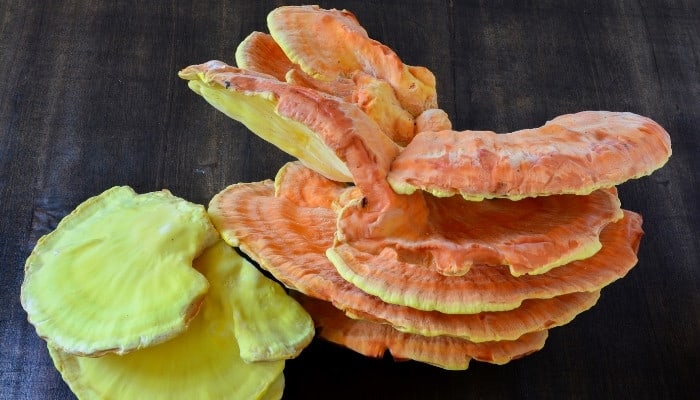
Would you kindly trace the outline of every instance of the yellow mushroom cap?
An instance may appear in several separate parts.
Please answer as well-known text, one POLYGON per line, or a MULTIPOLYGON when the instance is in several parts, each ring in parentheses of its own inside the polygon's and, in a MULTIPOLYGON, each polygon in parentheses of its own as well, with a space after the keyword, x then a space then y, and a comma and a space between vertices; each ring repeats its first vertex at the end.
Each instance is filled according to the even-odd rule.
POLYGON ((208 277, 213 291, 220 293, 226 312, 231 313, 233 334, 237 338, 241 358, 247 362, 270 361, 294 358, 311 342, 315 333, 313 322, 310 316, 293 298, 289 296, 279 284, 264 276, 256 267, 239 255, 222 240, 209 249, 196 261, 198 269, 208 277))
POLYGON ((97 358, 73 356, 49 345, 50 353, 56 366, 71 389, 80 399, 165 399, 169 400, 186 399, 280 399, 284 386, 283 370, 286 363, 282 360, 248 363, 241 358, 238 342, 234 330, 234 315, 230 310, 239 304, 230 303, 236 292, 246 289, 236 283, 235 271, 241 257, 225 245, 220 243, 206 250, 204 254, 195 260, 195 266, 212 284, 199 312, 184 333, 164 343, 123 355, 109 354, 97 358))
POLYGON ((97 196, 88 199, 62 220, 54 231, 39 239, 25 266, 25 276, 21 292, 21 302, 38 334, 55 347, 69 353, 96 356, 109 352, 122 353, 160 343, 182 332, 197 312, 209 285, 206 279, 192 267, 192 260, 216 240, 218 235, 202 206, 192 204, 165 191, 137 195, 130 187, 114 187, 97 196))

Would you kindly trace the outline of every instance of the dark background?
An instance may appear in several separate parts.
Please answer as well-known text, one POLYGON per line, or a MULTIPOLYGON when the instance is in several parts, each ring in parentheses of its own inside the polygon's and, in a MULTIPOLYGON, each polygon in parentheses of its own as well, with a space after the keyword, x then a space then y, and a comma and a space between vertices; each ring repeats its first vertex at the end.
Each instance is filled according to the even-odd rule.
MULTIPOLYGON (((670 399, 695 397, 700 391, 700 203, 697 177, 700 172, 700 3, 696 1, 339 1, 319 3, 326 8, 346 8, 354 13, 372 37, 392 47, 407 64, 428 66, 437 76, 439 105, 449 113, 455 128, 508 131, 539 126, 556 115, 590 109, 629 111, 651 117, 670 131, 674 153, 669 163, 654 175, 622 185, 619 192, 624 207, 643 214, 645 234, 639 254, 641 260, 628 276, 605 289, 598 305, 568 325, 553 330, 543 351, 501 367, 474 362, 467 371, 451 372, 416 363, 369 359, 318 341, 286 367, 286 399, 388 399, 515 398, 548 399, 670 399)), ((24 261, 39 238, 82 201, 114 185, 130 185, 139 193, 167 188, 177 195, 202 205, 228 184, 271 178, 288 157, 205 103, 175 74, 185 66, 217 58, 234 64, 233 53, 239 42, 253 30, 266 31, 265 15, 276 6, 298 2, 250 1, 171 1, 167 2, 66 0, 62 1, 1 1, 0 6, 0 228, 0 399, 69 399, 73 396, 54 369, 43 342, 28 323, 18 300, 24 261)))

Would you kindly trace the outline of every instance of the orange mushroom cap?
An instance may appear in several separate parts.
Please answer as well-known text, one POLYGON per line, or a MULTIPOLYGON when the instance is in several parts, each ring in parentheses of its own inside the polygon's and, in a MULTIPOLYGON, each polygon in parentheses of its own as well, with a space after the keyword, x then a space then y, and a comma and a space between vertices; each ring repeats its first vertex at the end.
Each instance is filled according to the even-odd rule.
POLYGON ((526 334, 516 340, 510 340, 475 343, 464 339, 445 336, 425 336, 400 332, 388 325, 362 320, 350 319, 329 303, 308 297, 300 297, 300 302, 309 312, 317 326, 317 335, 326 340, 346 347, 366 356, 377 358, 382 357, 387 351, 397 360, 415 360, 450 370, 463 370, 468 368, 471 359, 496 364, 504 364, 539 350, 544 346, 548 334, 546 330, 526 334))
POLYGON ((402 107, 412 115, 417 117, 424 110, 437 107, 435 84, 435 78, 429 70, 423 67, 406 66, 391 49, 376 40, 370 39, 353 14, 346 10, 325 10, 315 6, 288 6, 278 8, 269 13, 267 20, 271 35, 280 46, 291 61, 299 65, 303 71, 320 80, 333 80, 339 77, 351 78, 356 72, 360 71, 385 81, 392 87, 402 107))
POLYGON ((285 81, 291 84, 309 88, 338 97, 347 102, 355 104, 379 125, 383 133, 401 145, 407 144, 413 137, 416 131, 413 116, 403 108, 396 98, 392 87, 385 81, 363 72, 358 71, 349 78, 338 76, 331 80, 324 80, 316 79, 303 71, 299 65, 293 63, 270 35, 259 32, 253 32, 240 43, 236 51, 236 62, 239 68, 245 69, 270 75, 281 81, 285 81))
POLYGON ((532 299, 524 300, 520 307, 512 310, 496 312, 484 312, 473 314, 447 314, 435 311, 425 311, 384 302, 372 296, 362 303, 372 303, 364 311, 353 308, 354 301, 359 301, 350 295, 335 300, 334 304, 352 318, 387 324, 402 332, 419 334, 425 336, 451 336, 464 338, 473 342, 508 340, 514 340, 528 333, 550 329, 568 324, 579 314, 593 307, 600 297, 600 291, 578 292, 562 295, 547 299, 532 299))
MULTIPOLYGON (((572 261, 589 257, 601 248, 599 236, 603 228, 623 216, 616 190, 598 190, 586 196, 567 195, 530 198, 516 202, 506 199, 493 199, 480 202, 468 202, 459 197, 445 198, 425 196, 427 223, 414 240, 407 240, 401 232, 381 237, 356 237, 346 243, 337 242, 335 246, 348 245, 366 253, 377 254, 383 251, 394 251, 398 260, 427 267, 444 275, 457 276, 467 274, 471 267, 479 264, 508 266, 512 275, 541 274, 572 261)), ((339 216, 340 224, 344 223, 345 211, 341 210, 339 216)))
POLYGON ((483 131, 457 131, 422 132, 406 147, 393 163, 387 179, 398 193, 411 193, 419 188, 439 197, 459 194, 470 200, 499 197, 504 197, 516 200, 526 197, 560 194, 586 194, 598 189, 611 187, 632 179, 647 175, 664 165, 671 155, 670 136, 660 125, 648 118, 634 114, 602 111, 587 111, 558 117, 538 128, 522 130, 506 134, 483 131))
POLYGON ((448 277, 426 268, 397 260, 396 253, 389 249, 377 255, 361 252, 349 245, 337 246, 328 250, 327 254, 343 277, 367 293, 378 296, 387 302, 425 310, 435 310, 448 313, 470 313, 507 310, 517 308, 523 300, 530 298, 548 298, 567 293, 597 290, 624 276, 637 262, 636 252, 642 235, 641 215, 625 210, 625 218, 609 225, 601 232, 602 249, 589 258, 572 262, 543 274, 514 277, 507 268, 479 265, 473 266, 469 273, 461 277, 448 277))
POLYGON ((285 81, 286 74, 291 70, 295 69, 295 65, 290 61, 281 49, 270 35, 262 32, 252 32, 238 46, 235 53, 236 64, 239 68, 266 74, 274 77, 280 81, 285 81))

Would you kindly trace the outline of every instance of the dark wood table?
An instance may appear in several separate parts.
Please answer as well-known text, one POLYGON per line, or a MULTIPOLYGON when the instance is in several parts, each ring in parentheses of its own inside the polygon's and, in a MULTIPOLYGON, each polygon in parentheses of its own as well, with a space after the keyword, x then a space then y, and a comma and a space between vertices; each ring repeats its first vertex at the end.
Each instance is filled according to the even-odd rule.
MULTIPOLYGON (((611 399, 679 399, 700 395, 700 221, 700 4, 696 1, 420 1, 340 1, 319 3, 326 8, 345 8, 355 13, 370 35, 393 48, 408 64, 428 66, 438 78, 439 102, 457 128, 508 131, 538 126, 558 115, 587 109, 629 111, 652 117, 671 133, 674 153, 668 165, 651 176, 619 186, 623 207, 643 214, 645 234, 636 268, 626 277, 605 289, 598 304, 568 325, 552 330, 544 350, 501 367, 475 362, 466 371, 452 372, 412 362, 368 359, 317 340, 298 358, 287 363, 285 399, 450 399, 454 398, 611 399)), ((114 185, 130 185, 139 193, 167 188, 177 195, 202 205, 228 184, 269 179, 290 158, 205 103, 176 76, 179 68, 213 59, 232 62, 236 45, 252 30, 266 31, 265 14, 283 2, 259 1, 162 2, 65 0, 61 1, 3 1, 0 5, 0 255, 0 399, 66 399, 74 397, 52 365, 44 343, 29 324, 18 300, 24 262, 39 237, 51 231, 78 203, 114 185)))

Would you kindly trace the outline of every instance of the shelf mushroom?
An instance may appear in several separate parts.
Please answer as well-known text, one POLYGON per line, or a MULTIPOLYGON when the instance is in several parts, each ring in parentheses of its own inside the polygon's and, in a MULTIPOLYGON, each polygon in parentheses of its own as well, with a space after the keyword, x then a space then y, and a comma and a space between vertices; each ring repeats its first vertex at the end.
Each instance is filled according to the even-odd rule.
POLYGON ((112 188, 85 201, 61 221, 55 230, 40 239, 25 263, 25 276, 21 290, 21 302, 38 334, 54 347, 73 354, 97 356, 107 353, 122 354, 163 342, 182 333, 197 313, 209 288, 209 281, 192 267, 193 259, 218 240, 218 234, 201 205, 192 204, 165 191, 137 194, 129 187, 121 186, 112 188))
POLYGON ((642 233, 640 215, 622 209, 614 186, 662 167, 671 154, 669 134, 653 120, 634 114, 590 110, 555 118, 541 127, 505 134, 476 131, 454 131, 444 111, 438 109, 433 75, 426 68, 406 66, 391 49, 371 39, 350 12, 306 6, 278 8, 268 15, 269 34, 253 32, 236 51, 237 68, 218 60, 190 66, 178 72, 190 88, 219 110, 249 127, 253 132, 300 160, 282 167, 274 180, 230 185, 212 199, 207 212, 227 243, 238 247, 283 284, 312 298, 306 303, 318 326, 343 325, 325 337, 373 357, 389 348, 398 358, 412 358, 447 368, 466 368, 471 350, 463 349, 461 362, 431 360, 400 346, 395 340, 431 342, 443 337, 475 343, 495 342, 504 345, 528 338, 545 338, 547 329, 564 324, 595 304, 602 288, 627 274, 634 265, 642 233), (379 340, 369 350, 342 333, 351 330, 379 340), (328 319, 328 304, 351 318, 346 320, 328 319), (400 123, 401 115, 410 115, 414 131, 406 135, 400 123))
MULTIPOLYGON (((249 264, 220 240, 196 259, 194 267, 208 279, 212 284, 199 312, 185 332, 163 343, 134 351, 124 355, 108 354, 101 357, 84 357, 71 354, 50 345, 49 350, 54 363, 68 385, 79 398, 92 399, 110 398, 121 399, 147 398, 152 399, 240 399, 281 398, 284 381, 285 360, 277 357, 264 361, 245 361, 244 356, 250 354, 244 347, 235 320, 238 316, 232 311, 243 306, 256 306, 256 302, 241 304, 240 292, 256 293, 245 279, 240 279, 242 274, 259 274, 253 265, 249 264)), ((277 323, 275 319, 268 319, 266 324, 277 323)), ((290 301, 301 306, 288 296, 286 301, 290 301)), ((279 308, 284 310, 287 303, 279 308)))
POLYGON ((542 348, 548 335, 547 330, 537 331, 525 334, 513 340, 504 340, 476 343, 458 337, 440 336, 425 336, 397 331, 389 325, 362 320, 354 320, 349 318, 329 303, 309 297, 298 297, 303 305, 315 318, 320 337, 353 350, 368 357, 381 358, 387 351, 397 360, 415 360, 449 370, 460 370, 467 369, 472 359, 493 364, 504 364, 532 353, 542 348))
POLYGON ((40 239, 27 260, 21 296, 22 304, 39 335, 46 340, 53 363, 73 392, 80 398, 148 399, 280 399, 283 393, 285 360, 296 357, 313 339, 315 331, 311 316, 278 283, 266 277, 220 238, 204 207, 174 196, 168 190, 137 195, 129 186, 113 187, 85 201, 59 223, 56 229, 40 239))

